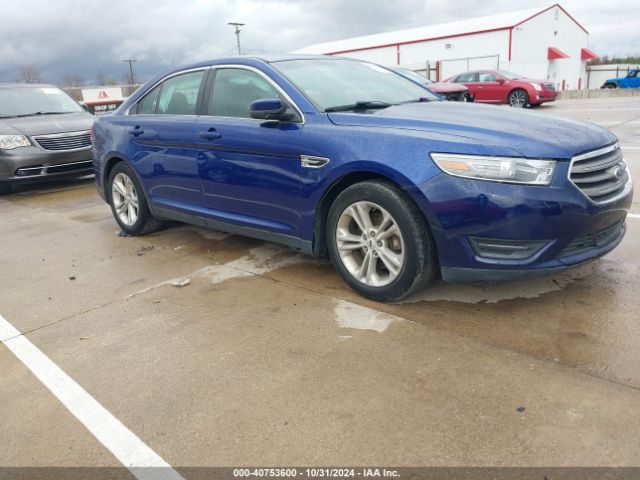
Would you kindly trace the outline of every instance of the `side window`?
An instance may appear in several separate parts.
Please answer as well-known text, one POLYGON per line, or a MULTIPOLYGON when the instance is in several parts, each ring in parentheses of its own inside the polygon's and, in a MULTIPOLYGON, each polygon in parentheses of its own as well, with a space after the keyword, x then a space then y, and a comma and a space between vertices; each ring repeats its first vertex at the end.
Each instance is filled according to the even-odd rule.
POLYGON ((476 75, 472 72, 468 72, 460 75, 456 77, 455 82, 459 83, 468 82, 473 82, 474 80, 474 75, 476 75))
POLYGON ((196 115, 196 107, 200 86, 204 75, 204 71, 197 71, 182 74, 172 77, 163 82, 161 92, 158 100, 157 113, 161 114, 190 115, 196 115))
POLYGON ((157 99, 159 95, 161 85, 159 85, 154 88, 148 93, 137 103, 136 114, 154 114, 156 107, 157 99))
POLYGON ((495 82, 496 78, 495 74, 482 72, 480 73, 479 74, 479 82, 495 82))
POLYGON ((209 111, 211 115, 231 117, 250 118, 250 104, 256 100, 281 98, 278 92, 271 84, 258 74, 249 70, 233 68, 226 68, 217 70, 209 103, 209 111))

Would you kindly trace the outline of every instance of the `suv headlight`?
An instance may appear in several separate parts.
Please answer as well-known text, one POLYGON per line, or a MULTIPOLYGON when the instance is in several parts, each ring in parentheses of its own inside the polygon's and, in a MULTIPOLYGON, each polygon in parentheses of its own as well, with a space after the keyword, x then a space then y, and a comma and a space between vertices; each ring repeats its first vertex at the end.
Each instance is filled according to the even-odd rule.
POLYGON ((540 91, 542 90, 542 86, 540 84, 531 82, 531 84, 536 91, 540 91))
POLYGON ((8 150, 13 149, 20 147, 30 146, 31 144, 27 137, 22 135, 0 135, 0 149, 8 150))
POLYGON ((511 183, 517 183, 535 185, 550 185, 556 165, 554 160, 535 160, 522 158, 481 156, 435 153, 430 153, 431 157, 441 170, 450 175, 467 178, 482 180, 488 180, 511 183))

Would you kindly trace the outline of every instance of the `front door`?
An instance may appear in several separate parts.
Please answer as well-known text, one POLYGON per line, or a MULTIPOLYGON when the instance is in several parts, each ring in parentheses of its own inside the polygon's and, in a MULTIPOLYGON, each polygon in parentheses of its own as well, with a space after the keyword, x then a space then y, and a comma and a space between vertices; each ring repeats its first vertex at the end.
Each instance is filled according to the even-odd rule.
POLYGON ((300 236, 301 210, 300 189, 302 120, 289 122, 266 121, 250 118, 250 105, 254 100, 279 98, 286 101, 278 88, 265 76, 253 69, 240 67, 225 67, 215 69, 205 96, 205 109, 209 115, 198 117, 196 130, 198 157, 204 204, 212 220, 234 223, 295 237, 300 236))
POLYGON ((506 94, 507 88, 504 84, 497 81, 496 74, 489 72, 479 72, 478 75, 475 99, 474 100, 479 102, 494 103, 504 103, 506 100, 506 94))

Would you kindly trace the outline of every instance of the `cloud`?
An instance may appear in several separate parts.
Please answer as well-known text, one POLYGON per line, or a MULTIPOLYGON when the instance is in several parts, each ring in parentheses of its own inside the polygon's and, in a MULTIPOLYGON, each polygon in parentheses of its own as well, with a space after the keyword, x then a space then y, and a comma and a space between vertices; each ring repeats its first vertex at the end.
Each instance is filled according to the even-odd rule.
MULTIPOLYGON (((228 21, 245 22, 241 36, 244 51, 248 53, 288 52, 313 43, 455 20, 537 6, 539 2, 524 0, 506 0, 439 2, 420 0, 389 1, 385 0, 149 0, 98 2, 75 0, 3 0, 3 26, 0 32, 0 80, 10 81, 18 77, 19 65, 31 65, 41 70, 44 79, 58 83, 65 75, 78 75, 91 84, 99 73, 122 81, 129 68, 122 60, 133 57, 139 61, 134 65, 137 76, 144 80, 170 66, 235 54, 235 37, 228 21)), ((600 54, 630 54, 640 52, 640 41, 637 35, 637 12, 629 12, 631 3, 611 0, 606 5, 570 0, 561 4, 592 32, 590 47, 600 54)))

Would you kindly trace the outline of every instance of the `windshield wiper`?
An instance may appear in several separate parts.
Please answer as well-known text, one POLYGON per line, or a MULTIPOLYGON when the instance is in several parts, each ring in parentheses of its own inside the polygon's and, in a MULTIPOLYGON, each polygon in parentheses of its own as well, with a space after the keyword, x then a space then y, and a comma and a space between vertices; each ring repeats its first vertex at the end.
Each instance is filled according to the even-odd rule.
POLYGON ((400 102, 401 104, 414 103, 424 103, 434 101, 433 99, 426 97, 418 97, 420 98, 400 102))
POLYGON ((47 115, 62 114, 73 113, 71 112, 51 111, 39 111, 31 113, 17 115, 14 117, 24 117, 42 115, 47 115))
POLYGON ((387 108, 394 105, 394 104, 382 101, 359 101, 354 103, 350 104, 336 106, 325 108, 324 112, 335 112, 352 111, 374 109, 382 109, 387 108))

